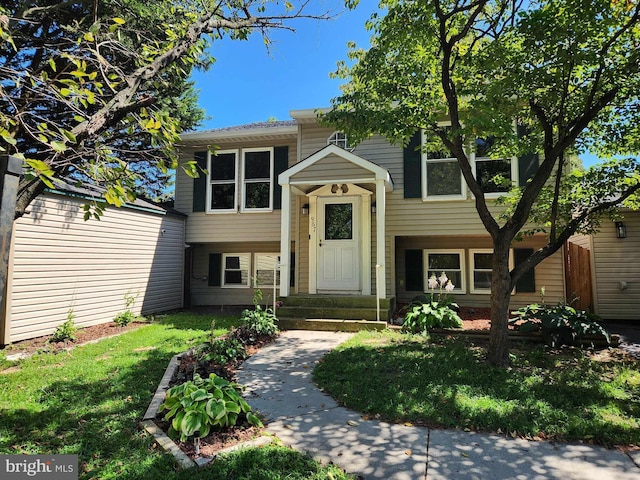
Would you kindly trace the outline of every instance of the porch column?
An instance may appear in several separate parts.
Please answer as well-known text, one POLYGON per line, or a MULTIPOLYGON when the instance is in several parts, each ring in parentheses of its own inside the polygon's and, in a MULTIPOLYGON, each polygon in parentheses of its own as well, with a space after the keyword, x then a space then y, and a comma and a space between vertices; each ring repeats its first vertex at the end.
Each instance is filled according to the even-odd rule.
POLYGON ((386 198, 385 183, 384 179, 376 179, 376 264, 381 266, 377 269, 377 276, 376 287, 379 298, 386 298, 386 245, 385 241, 386 235, 385 223, 386 213, 386 198))
POLYGON ((291 257, 291 188, 289 184, 282 184, 281 209, 281 235, 280 268, 280 297, 286 297, 289 295, 290 275, 290 270, 289 265, 291 257))

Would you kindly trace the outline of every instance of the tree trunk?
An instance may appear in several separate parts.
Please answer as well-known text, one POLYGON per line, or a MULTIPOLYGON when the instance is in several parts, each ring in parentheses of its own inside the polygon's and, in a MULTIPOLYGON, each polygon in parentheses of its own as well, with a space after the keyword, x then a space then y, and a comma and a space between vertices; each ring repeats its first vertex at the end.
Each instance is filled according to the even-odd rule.
POLYGON ((509 348, 508 325, 509 309, 511 293, 511 282, 509 268, 509 244, 507 243, 506 248, 499 245, 497 240, 494 244, 494 250, 492 270, 491 303, 491 321, 489 343, 487 354, 487 361, 491 364, 497 366, 508 366, 510 362, 509 357, 509 348))

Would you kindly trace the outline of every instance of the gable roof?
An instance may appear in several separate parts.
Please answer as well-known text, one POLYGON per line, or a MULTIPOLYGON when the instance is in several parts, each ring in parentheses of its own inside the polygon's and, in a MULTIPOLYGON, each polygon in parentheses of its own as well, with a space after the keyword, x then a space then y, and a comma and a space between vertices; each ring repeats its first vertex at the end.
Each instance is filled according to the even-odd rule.
POLYGON ((186 132, 181 134, 181 142, 185 144, 191 144, 205 141, 209 142, 219 140, 244 140, 252 138, 269 139, 275 139, 295 137, 299 131, 296 120, 288 120, 286 121, 260 122, 201 131, 191 132, 186 132))
POLYGON ((322 160, 330 156, 337 156, 357 166, 371 174, 370 180, 384 180, 387 191, 393 191, 393 182, 389 173, 386 169, 367 160, 349 151, 332 144, 330 144, 308 157, 304 160, 294 165, 279 175, 278 180, 281 185, 290 183, 293 176, 301 172, 322 160))

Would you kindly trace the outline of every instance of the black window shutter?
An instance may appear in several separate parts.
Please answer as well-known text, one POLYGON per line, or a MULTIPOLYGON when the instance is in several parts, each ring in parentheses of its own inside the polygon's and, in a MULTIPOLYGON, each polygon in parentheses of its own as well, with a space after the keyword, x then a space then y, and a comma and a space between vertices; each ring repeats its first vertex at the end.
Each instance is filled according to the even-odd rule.
POLYGON ((424 292, 424 282, 423 259, 423 250, 405 250, 405 285, 406 291, 415 291, 424 292))
MULTIPOLYGON (((523 274, 523 275, 518 281, 516 285, 516 292, 520 293, 525 292, 536 292, 535 277, 535 269, 532 269, 523 274)), ((533 248, 522 248, 520 249, 514 249, 514 262, 516 266, 524 262, 529 256, 533 254, 533 248)))
POLYGON ((274 148, 274 171, 273 186, 274 184, 273 193, 274 196, 273 201, 273 209, 281 209, 281 197, 282 187, 278 183, 278 176, 288 168, 288 146, 280 146, 274 148))
POLYGON ((222 253, 213 253, 209 255, 209 265, 208 282, 208 286, 221 286, 222 264, 222 253))
POLYGON ((290 287, 294 287, 295 285, 295 252, 291 252, 290 259, 290 287))
POLYGON ((206 209, 206 197, 207 179, 203 171, 207 169, 207 151, 202 152, 194 152, 194 160, 198 166, 199 177, 193 179, 193 205, 192 212, 204 212, 206 209))
MULTIPOLYGON (((539 157, 537 153, 528 153, 518 157, 519 186, 525 186, 528 180, 532 178, 536 173, 539 167, 539 157)), ((528 134, 528 128, 522 125, 517 125, 517 133, 518 137, 522 137, 528 134)))
POLYGON ((413 136, 407 146, 403 150, 404 172, 404 198, 420 198, 422 194, 421 180, 422 176, 421 145, 421 132, 419 129, 413 136))

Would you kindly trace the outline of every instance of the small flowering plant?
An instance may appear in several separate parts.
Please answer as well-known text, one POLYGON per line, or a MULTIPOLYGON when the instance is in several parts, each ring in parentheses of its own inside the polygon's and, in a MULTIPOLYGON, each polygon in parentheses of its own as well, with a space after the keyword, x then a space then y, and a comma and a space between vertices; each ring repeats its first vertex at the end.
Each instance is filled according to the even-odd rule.
POLYGON ((462 328, 462 321, 457 314, 459 307, 453 300, 451 293, 455 287, 444 271, 440 276, 431 275, 427 282, 428 288, 430 292, 429 298, 422 297, 413 301, 409 307, 404 319, 402 330, 409 333, 426 335, 430 329, 437 328, 462 328))

